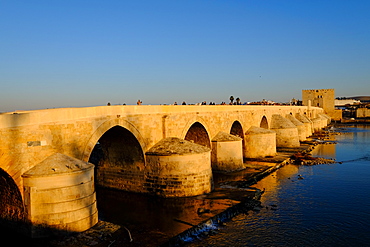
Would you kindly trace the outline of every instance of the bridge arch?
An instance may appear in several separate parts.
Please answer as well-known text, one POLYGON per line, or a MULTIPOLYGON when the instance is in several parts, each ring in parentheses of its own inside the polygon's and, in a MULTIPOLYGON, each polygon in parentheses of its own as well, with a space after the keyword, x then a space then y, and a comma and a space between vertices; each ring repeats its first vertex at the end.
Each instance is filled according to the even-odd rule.
POLYGON ((235 120, 232 125, 230 130, 230 134, 237 136, 243 139, 244 139, 244 133, 243 128, 241 124, 238 120, 235 120))
POLYGON ((4 226, 11 229, 16 230, 19 232, 26 230, 21 228, 20 227, 19 222, 24 226, 25 221, 26 217, 26 213, 22 198, 21 192, 15 182, 10 175, 0 168, 0 226, 4 226))
POLYGON ((202 123, 201 123, 197 121, 193 123, 192 123, 190 127, 188 128, 184 138, 182 138, 189 141, 193 141, 195 143, 211 148, 211 144, 210 139, 208 132, 209 133, 202 123))
POLYGON ((244 151, 245 147, 245 137, 243 128, 241 124, 238 120, 235 120, 232 125, 230 130, 230 134, 237 136, 241 138, 242 138, 242 148, 244 151))
POLYGON ((142 170, 145 164, 144 153, 138 141, 134 135, 128 130, 118 125, 116 125, 104 133, 98 141, 92 152, 90 156, 89 161, 97 166, 104 165, 102 166, 117 167, 121 167, 125 169, 137 169, 142 170))
POLYGON ((134 134, 128 129, 120 125, 114 125, 102 134, 95 144, 96 144, 89 157, 89 162, 95 164, 95 181, 97 185, 104 187, 119 189, 137 192, 141 192, 142 186, 136 181, 143 181, 145 164, 145 157, 142 146, 134 134))
POLYGON ((269 126, 268 121, 266 116, 263 116, 260 123, 260 127, 262 128, 269 129, 269 126))
POLYGON ((95 131, 87 142, 85 146, 81 160, 86 161, 88 161, 93 150, 101 137, 107 132, 114 127, 118 126, 123 128, 130 132, 137 141, 141 148, 141 150, 147 150, 147 146, 148 146, 144 139, 140 133, 135 127, 133 124, 126 120, 121 119, 119 118, 115 118, 117 119, 113 119, 106 121, 99 126, 95 131))

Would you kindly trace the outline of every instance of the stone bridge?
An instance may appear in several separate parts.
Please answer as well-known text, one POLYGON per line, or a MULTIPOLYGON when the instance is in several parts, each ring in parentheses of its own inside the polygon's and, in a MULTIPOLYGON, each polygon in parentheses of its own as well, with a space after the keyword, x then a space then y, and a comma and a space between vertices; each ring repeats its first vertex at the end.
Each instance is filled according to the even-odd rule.
POLYGON ((273 156, 276 152, 276 146, 296 146, 314 131, 324 127, 330 121, 321 108, 298 106, 167 106, 106 106, 82 108, 66 108, 6 113, 0 114, 0 223, 13 227, 33 237, 47 236, 55 230, 68 232, 85 230, 97 223, 98 215, 96 206, 95 185, 142 193, 147 193, 165 197, 191 196, 209 192, 212 188, 212 169, 226 171, 242 169, 243 157, 273 156))

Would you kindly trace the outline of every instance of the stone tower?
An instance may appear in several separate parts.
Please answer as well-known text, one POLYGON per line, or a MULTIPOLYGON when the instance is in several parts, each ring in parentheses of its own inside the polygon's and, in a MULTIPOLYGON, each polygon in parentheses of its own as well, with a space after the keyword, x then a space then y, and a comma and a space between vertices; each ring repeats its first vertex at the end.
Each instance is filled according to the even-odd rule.
POLYGON ((331 117, 336 120, 342 119, 341 118, 342 114, 341 115, 341 110, 335 110, 335 90, 333 89, 313 89, 309 90, 302 90, 302 103, 305 107, 309 105, 309 101, 311 102, 311 106, 323 108, 326 113, 331 117))
POLYGON ((320 107, 324 109, 326 113, 328 113, 334 111, 335 107, 334 103, 335 97, 335 90, 333 89, 314 89, 312 90, 302 90, 302 104, 306 106, 308 106, 308 100, 311 100, 311 105, 314 107, 320 107))

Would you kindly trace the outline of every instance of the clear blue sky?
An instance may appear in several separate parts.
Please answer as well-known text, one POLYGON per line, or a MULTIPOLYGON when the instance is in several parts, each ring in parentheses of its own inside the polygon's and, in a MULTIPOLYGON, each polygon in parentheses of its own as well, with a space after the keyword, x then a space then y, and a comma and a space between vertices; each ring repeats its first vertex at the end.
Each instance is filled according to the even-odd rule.
POLYGON ((370 1, 356 0, 290 0, 197 0, 97 1, 87 0, 33 1, 0 0, 0 111, 7 111, 76 106, 90 106, 112 104, 135 104, 139 98, 146 104, 170 104, 174 102, 228 101, 230 95, 241 98, 242 102, 268 99, 280 102, 288 102, 292 97, 300 99, 302 89, 336 88, 336 96, 370 95, 370 1))

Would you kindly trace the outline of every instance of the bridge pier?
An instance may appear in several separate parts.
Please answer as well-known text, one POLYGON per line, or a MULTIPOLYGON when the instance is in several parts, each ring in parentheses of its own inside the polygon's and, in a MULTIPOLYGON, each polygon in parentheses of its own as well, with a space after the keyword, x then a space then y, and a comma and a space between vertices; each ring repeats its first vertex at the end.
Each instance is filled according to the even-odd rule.
POLYGON ((213 178, 212 174, 210 149, 204 146, 197 144, 178 138, 172 137, 168 137, 155 144, 146 154, 147 163, 144 170, 145 176, 144 188, 149 193, 164 197, 179 197, 194 196, 210 192, 213 187, 213 178))
POLYGON ((314 131, 313 130, 313 126, 312 121, 307 118, 306 116, 301 114, 302 113, 297 113, 295 117, 296 117, 296 119, 303 123, 306 129, 306 137, 307 137, 311 136, 314 131))
POLYGON ((268 129, 256 127, 257 126, 251 126, 245 134, 245 139, 246 145, 244 155, 245 158, 259 158, 269 156, 276 156, 276 132, 268 129))
POLYGON ((313 126, 313 130, 314 132, 318 132, 324 127, 322 119, 319 117, 315 117, 317 118, 312 119, 313 126))
POLYGON ((282 116, 278 114, 274 114, 272 115, 271 126, 271 130, 275 131, 276 133, 276 146, 279 147, 299 147, 300 145, 298 132, 298 128, 290 121, 282 116))
POLYGON ((316 132, 319 132, 322 128, 326 127, 331 121, 331 118, 325 114, 318 114, 316 118, 312 119, 313 124, 315 133, 316 132))
POLYGON ((326 114, 317 114, 324 120, 325 119, 326 120, 326 124, 324 125, 326 126, 331 123, 331 117, 330 117, 326 114))
POLYGON ((94 165, 59 153, 56 153, 32 168, 22 175, 24 182, 24 202, 26 210, 30 229, 28 229, 29 235, 34 238, 50 236, 50 235, 73 232, 80 232, 88 229, 95 225, 98 221, 98 214, 96 204, 96 199, 94 185, 94 165))
POLYGON ((223 172, 240 170, 244 168, 243 161, 243 147, 241 138, 224 132, 219 132, 212 140, 212 156, 211 154, 212 161, 212 169, 216 171, 223 171, 223 172))
POLYGON ((290 121, 297 127, 298 131, 299 141, 305 141, 307 136, 306 132, 306 128, 304 124, 295 118, 293 115, 289 114, 285 117, 290 121))

